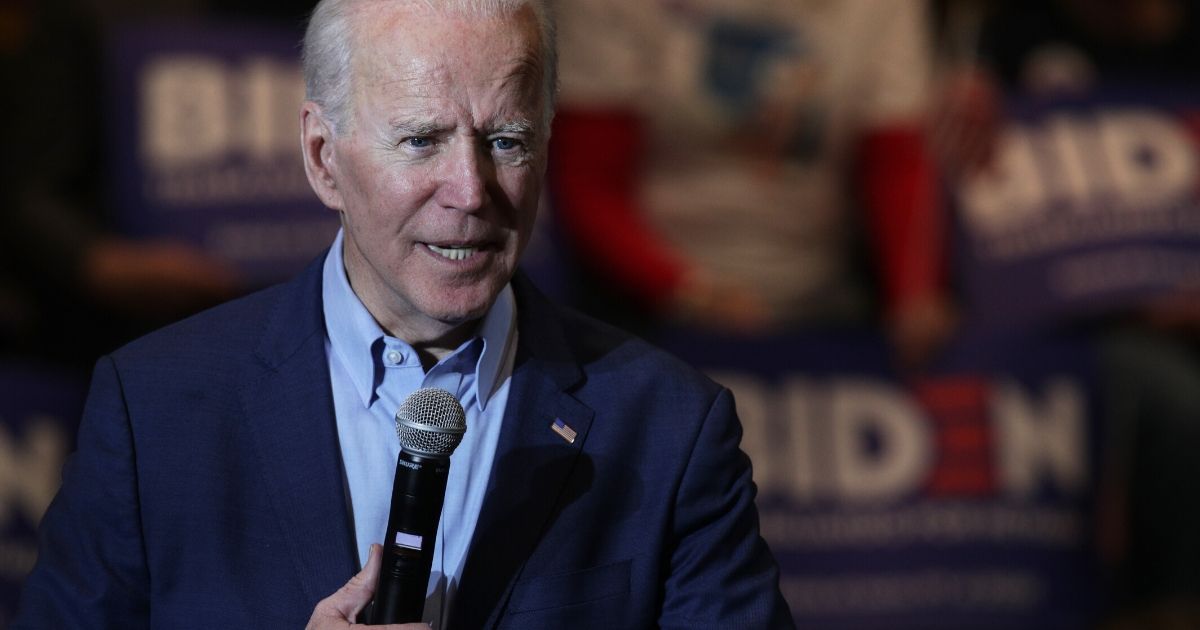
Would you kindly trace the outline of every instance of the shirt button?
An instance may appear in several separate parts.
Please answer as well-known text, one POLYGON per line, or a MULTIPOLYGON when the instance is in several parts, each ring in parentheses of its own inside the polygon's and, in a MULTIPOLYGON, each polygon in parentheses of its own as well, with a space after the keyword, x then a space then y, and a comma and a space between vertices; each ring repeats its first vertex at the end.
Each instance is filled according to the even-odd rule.
POLYGON ((386 357, 390 364, 398 364, 402 363, 402 355, 397 351, 388 351, 386 357))

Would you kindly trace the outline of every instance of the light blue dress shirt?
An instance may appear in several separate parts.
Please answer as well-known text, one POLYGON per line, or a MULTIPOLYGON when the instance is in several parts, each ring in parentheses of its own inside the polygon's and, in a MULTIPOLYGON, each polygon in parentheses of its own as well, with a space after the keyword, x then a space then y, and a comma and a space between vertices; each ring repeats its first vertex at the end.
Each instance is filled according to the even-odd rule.
POLYGON ((477 334, 425 373, 412 346, 386 333, 365 308, 349 284, 343 262, 343 235, 340 230, 323 265, 323 304, 327 335, 326 345, 339 438, 360 563, 365 565, 371 543, 382 543, 389 515, 392 486, 400 446, 395 429, 395 413, 407 396, 420 387, 437 387, 454 394, 465 407, 467 427, 463 440, 452 455, 446 495, 439 528, 423 620, 435 629, 443 627, 465 563, 467 549, 477 522, 491 470, 507 401, 516 346, 516 311, 511 286, 506 286, 481 322, 477 334))

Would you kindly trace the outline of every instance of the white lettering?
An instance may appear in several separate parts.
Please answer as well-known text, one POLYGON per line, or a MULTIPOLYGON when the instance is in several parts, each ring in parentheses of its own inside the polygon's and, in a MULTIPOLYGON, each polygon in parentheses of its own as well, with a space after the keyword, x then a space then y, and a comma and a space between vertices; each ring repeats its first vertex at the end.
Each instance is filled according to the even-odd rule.
POLYGON ((1196 157, 1186 131, 1172 120, 1153 111, 1133 111, 1110 112, 1100 118, 1098 133, 1107 158, 1109 172, 1118 194, 1122 197, 1125 206, 1133 210, 1152 209, 1190 193, 1196 173, 1196 157))
POLYGON ((905 492, 917 488, 924 480, 932 460, 932 441, 929 424, 909 399, 900 394, 895 388, 864 380, 843 380, 834 384, 831 394, 830 415, 835 486, 839 496, 852 501, 897 499, 905 492))
POLYGON ((1088 123, 1073 116, 1055 116, 1048 121, 1044 140, 1049 146, 1047 153, 1057 158, 1049 161, 1045 166, 1053 170, 1054 176, 1047 182, 1053 191, 1053 195, 1057 200, 1069 203, 1073 201, 1087 198, 1090 193, 1089 187, 1091 185, 1088 173, 1095 172, 1095 165, 1090 169, 1085 157, 1085 151, 1082 145, 1087 142, 1088 135, 1085 127, 1088 123))
POLYGON ((1035 491, 1043 479, 1053 481, 1062 491, 1075 492, 1082 490, 1086 481, 1086 468, 1083 395, 1078 386, 1063 379, 1050 382, 1040 403, 1014 382, 1004 382, 997 385, 992 400, 992 413, 998 438, 1000 477, 1003 488, 1011 494, 1026 495, 1035 491))
POLYGON ((1047 193, 1041 176, 1035 150, 1031 141, 1031 133, 1022 127, 1013 125, 1004 130, 998 141, 996 168, 971 179, 964 187, 961 194, 965 221, 973 232, 988 234, 1006 231, 1013 225, 1019 225, 1035 217, 1047 198, 1047 193))
MULTIPOLYGON (((714 378, 733 389, 744 430, 742 446, 753 462, 754 478, 763 494, 776 494, 803 505, 825 497, 848 502, 883 502, 901 499, 924 488, 937 457, 932 424, 906 392, 890 382, 848 377, 818 381, 798 375, 785 376, 777 387, 751 374, 732 372, 715 373, 714 378)), ((1084 491, 1087 481, 1087 433, 1085 401, 1081 385, 1064 376, 1049 381, 1041 398, 1016 382, 1002 381, 993 386, 989 404, 989 424, 994 436, 996 475, 1004 492, 1023 497, 1050 483, 1068 494, 1084 491)))
POLYGON ((817 394, 819 386, 804 378, 792 377, 785 380, 781 394, 783 398, 780 416, 786 419, 789 426, 786 435, 786 448, 783 461, 790 462, 790 470, 780 471, 780 476, 788 481, 787 486, 792 496, 800 501, 810 501, 818 497, 824 489, 820 472, 830 468, 824 458, 827 454, 823 439, 826 435, 819 433, 822 423, 818 422, 818 410, 813 406, 820 398, 817 394))
POLYGON ((30 524, 37 525, 60 485, 62 464, 66 454, 67 439, 61 423, 48 416, 38 416, 27 419, 24 439, 20 443, 0 424, 0 529, 10 518, 19 513, 24 515, 30 524))
POLYGON ((304 83, 300 67, 294 63, 282 63, 271 58, 259 57, 248 60, 241 77, 246 107, 240 119, 244 125, 242 135, 247 153, 255 160, 270 160, 281 154, 289 154, 294 152, 296 139, 296 115, 304 97, 304 83))
POLYGON ((211 58, 195 55, 180 55, 157 60, 143 69, 140 84, 142 154, 151 167, 172 166, 216 158, 229 149, 232 142, 230 88, 223 64, 211 58))
POLYGON ((140 76, 141 153, 148 169, 156 173, 230 158, 240 153, 257 162, 268 162, 294 154, 296 113, 303 98, 304 84, 298 63, 263 57, 251 57, 239 63, 232 63, 217 57, 190 54, 165 56, 147 64, 140 76))
POLYGON ((1197 175, 1197 155, 1187 130, 1169 115, 1149 109, 1110 109, 1089 114, 1061 113, 1034 125, 1013 123, 1000 134, 996 167, 967 181, 958 192, 965 222, 970 233, 986 238, 1003 235, 1012 238, 1026 230, 1040 230, 1057 224, 1055 218, 1068 220, 1067 225, 1082 225, 1076 217, 1086 213, 1090 222, 1114 215, 1166 210, 1193 197, 1197 175))

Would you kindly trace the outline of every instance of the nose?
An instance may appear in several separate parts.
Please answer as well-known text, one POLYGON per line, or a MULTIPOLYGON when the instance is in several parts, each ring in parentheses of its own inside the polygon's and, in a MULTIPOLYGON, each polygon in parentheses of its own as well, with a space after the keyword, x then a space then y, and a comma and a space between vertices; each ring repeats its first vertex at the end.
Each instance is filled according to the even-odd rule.
POLYGON ((488 158, 478 142, 468 141, 464 138, 459 142, 455 142, 446 153, 446 161, 443 165, 437 200, 440 205, 470 213, 477 211, 484 207, 489 201, 488 187, 494 176, 494 166, 488 158))

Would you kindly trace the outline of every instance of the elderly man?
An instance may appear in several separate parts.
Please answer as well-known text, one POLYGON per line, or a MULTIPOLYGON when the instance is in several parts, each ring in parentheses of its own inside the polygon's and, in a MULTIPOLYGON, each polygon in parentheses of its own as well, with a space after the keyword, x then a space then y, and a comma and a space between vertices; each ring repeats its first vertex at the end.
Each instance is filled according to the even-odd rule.
POLYGON ((309 97, 301 112, 302 145, 309 182, 324 203, 341 214, 343 228, 327 255, 291 282, 199 315, 135 342, 98 362, 76 452, 64 474, 63 489, 43 521, 39 562, 27 582, 16 627, 225 628, 348 627, 373 597, 397 451, 391 420, 400 401, 419 386, 438 386, 455 394, 467 410, 468 432, 454 454, 423 619, 432 627, 780 627, 792 624, 778 589, 778 570, 758 532, 749 463, 738 447, 740 431, 729 392, 638 340, 552 306, 514 271, 533 224, 545 166, 555 67, 552 24, 542 5, 518 0, 326 0, 316 8, 304 45, 309 97))

